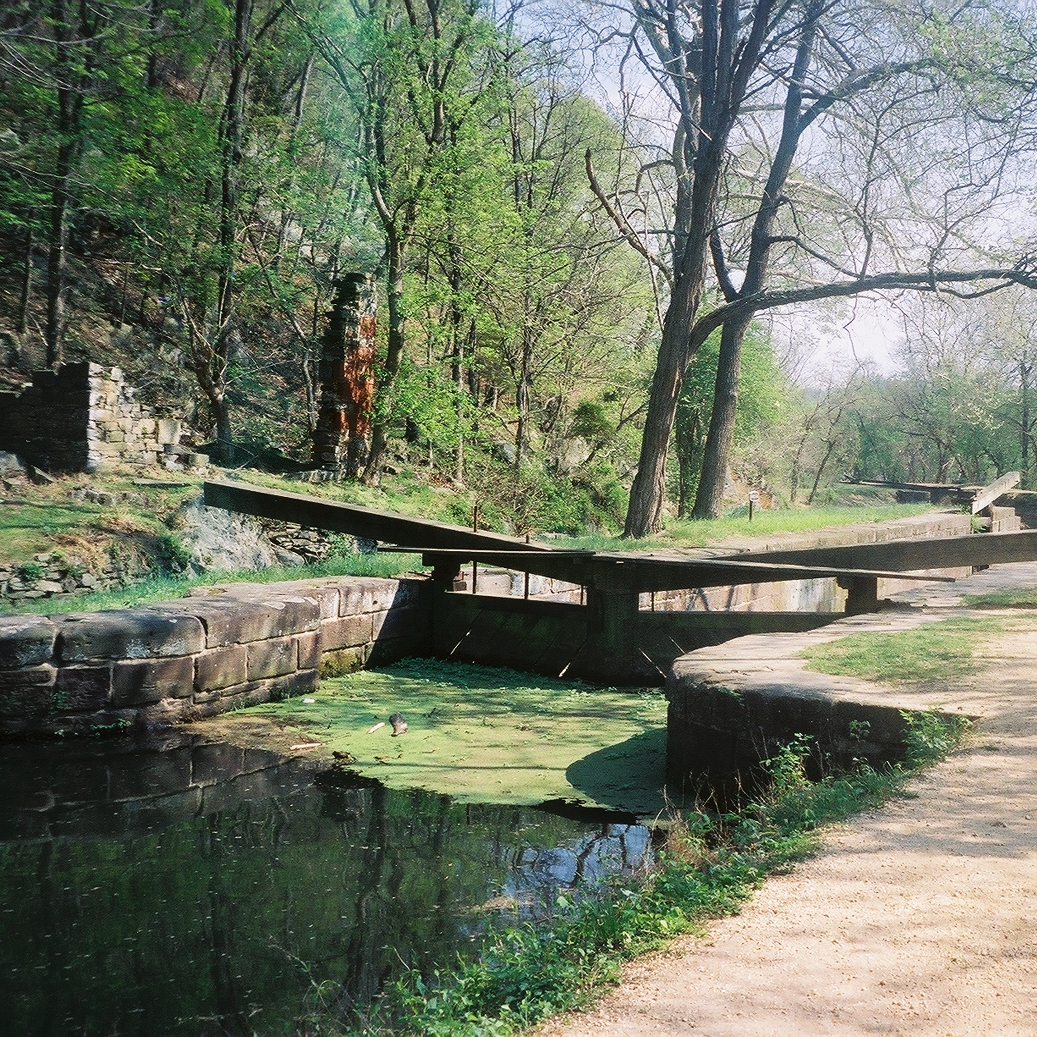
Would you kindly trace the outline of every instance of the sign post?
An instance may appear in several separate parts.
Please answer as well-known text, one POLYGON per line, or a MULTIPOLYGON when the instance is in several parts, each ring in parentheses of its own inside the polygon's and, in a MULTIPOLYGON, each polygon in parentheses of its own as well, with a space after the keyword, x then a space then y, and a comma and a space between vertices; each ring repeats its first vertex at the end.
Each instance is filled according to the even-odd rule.
POLYGON ((751 523, 753 517, 754 507, 760 500, 760 493, 756 489, 749 492, 749 509, 748 518, 751 523))

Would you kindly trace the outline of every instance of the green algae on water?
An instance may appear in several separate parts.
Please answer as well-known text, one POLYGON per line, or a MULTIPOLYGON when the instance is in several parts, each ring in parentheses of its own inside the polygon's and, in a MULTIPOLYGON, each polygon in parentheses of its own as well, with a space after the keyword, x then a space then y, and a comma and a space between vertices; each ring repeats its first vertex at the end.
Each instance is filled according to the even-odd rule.
POLYGON ((244 712, 251 717, 268 717, 299 731, 300 741, 320 742, 318 751, 391 788, 421 788, 470 802, 534 804, 557 799, 652 817, 662 809, 665 774, 666 703, 661 691, 607 688, 487 667, 411 658, 382 670, 361 672, 324 681, 314 695, 258 706, 244 712), (394 738, 389 717, 400 712, 408 725, 406 732, 394 738))

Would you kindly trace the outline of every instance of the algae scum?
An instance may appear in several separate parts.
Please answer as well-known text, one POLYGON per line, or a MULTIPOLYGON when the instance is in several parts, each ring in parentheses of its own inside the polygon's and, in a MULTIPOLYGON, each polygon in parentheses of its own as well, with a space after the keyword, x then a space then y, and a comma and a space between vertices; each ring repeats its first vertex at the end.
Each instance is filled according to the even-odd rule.
POLYGON ((525 804, 563 800, 651 817, 661 789, 665 705, 661 695, 609 691, 475 667, 446 667, 423 660, 324 683, 311 702, 296 699, 168 734, 148 744, 91 739, 70 744, 0 746, 0 993, 8 1032, 47 1035, 268 1035, 315 1031, 314 1019, 348 1021, 409 967, 428 975, 478 951, 495 920, 537 920, 563 891, 647 866, 652 854, 649 828, 611 813, 575 819, 525 804), (393 739, 388 716, 403 713, 409 730, 393 739))
POLYGON ((247 709, 225 729, 233 739, 235 723, 263 717, 282 726, 295 745, 307 745, 314 754, 336 758, 344 765, 393 789, 420 788, 449 795, 456 801, 529 805, 557 801, 653 817, 664 807, 666 701, 659 690, 637 691, 595 687, 579 682, 541 678, 490 667, 451 665, 423 659, 407 660, 381 671, 365 671, 323 682, 315 695, 247 709), (390 716, 401 713, 409 729, 393 738, 390 716))

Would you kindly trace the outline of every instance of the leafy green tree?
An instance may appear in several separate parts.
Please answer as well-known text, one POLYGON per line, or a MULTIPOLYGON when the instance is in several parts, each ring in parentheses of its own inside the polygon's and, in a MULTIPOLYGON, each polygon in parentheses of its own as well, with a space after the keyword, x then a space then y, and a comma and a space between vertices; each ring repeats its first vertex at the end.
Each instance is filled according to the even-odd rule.
POLYGON ((4 203, 5 221, 18 223, 24 231, 26 272, 23 284, 22 325, 27 306, 32 255, 37 239, 47 253, 44 281, 46 312, 43 333, 46 366, 55 367, 64 361, 66 321, 69 237, 74 225, 80 233, 88 232, 90 173, 85 167, 95 152, 109 150, 119 130, 117 103, 124 81, 140 72, 147 47, 154 39, 145 10, 127 7, 116 0, 86 0, 80 4, 62 0, 18 0, 6 13, 0 33, 4 57, 0 61, 5 111, 10 119, 11 149, 5 162, 4 186, 12 191, 4 203))
POLYGON ((407 320, 405 282, 412 245, 424 210, 458 168, 465 151, 458 143, 470 121, 476 119, 492 69, 487 48, 493 37, 493 25, 480 14, 477 0, 427 0, 421 5, 397 0, 355 0, 329 13, 324 24, 309 23, 311 36, 348 100, 351 115, 361 128, 357 157, 383 237, 388 320, 385 351, 381 361, 371 449, 364 477, 369 481, 379 476, 393 415, 388 402, 405 354, 407 320))
POLYGON ((977 307, 937 302, 905 310, 905 336, 898 356, 900 371, 896 376, 864 383, 853 406, 859 431, 859 451, 856 472, 860 477, 910 481, 983 483, 1019 464, 1019 440, 1013 433, 1007 410, 1013 393, 1004 368, 993 362, 990 340, 984 337, 977 307))
POLYGON ((857 442, 855 425, 852 421, 853 402, 857 397, 864 379, 864 371, 858 365, 847 379, 837 380, 833 377, 826 384, 814 389, 798 409, 795 421, 794 448, 789 478, 790 501, 795 502, 805 480, 813 474, 806 500, 808 505, 813 503, 826 478, 830 480, 847 469, 847 463, 856 457, 857 442))

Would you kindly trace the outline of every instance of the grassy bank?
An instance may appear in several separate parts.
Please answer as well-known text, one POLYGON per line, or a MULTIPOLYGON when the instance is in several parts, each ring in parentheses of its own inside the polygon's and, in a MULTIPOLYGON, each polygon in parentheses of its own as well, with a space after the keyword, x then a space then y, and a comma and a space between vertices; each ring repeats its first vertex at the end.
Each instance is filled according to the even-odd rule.
MULTIPOLYGON (((204 583, 298 578, 291 570, 271 569, 264 573, 223 571, 181 582, 175 575, 184 571, 190 556, 183 534, 182 507, 201 493, 202 480, 196 476, 143 478, 134 473, 113 473, 61 476, 43 486, 17 479, 0 498, 0 566, 31 582, 43 565, 36 556, 49 555, 79 572, 113 572, 128 586, 125 593, 84 594, 71 604, 48 599, 0 603, 0 611, 43 612, 125 607, 180 596, 186 588, 204 583)), ((564 485, 549 481, 557 507, 523 517, 477 489, 428 482, 415 472, 401 472, 374 488, 352 483, 308 483, 254 471, 241 471, 239 477, 254 484, 470 527, 477 508, 480 528, 499 532, 524 533, 554 543, 624 551, 709 546, 728 540, 903 518, 930 510, 926 507, 857 499, 844 506, 758 510, 750 523, 745 508, 736 508, 723 519, 697 522, 670 520, 660 537, 630 542, 615 536, 622 508, 607 522, 591 508, 582 519, 573 510, 564 485), (601 530, 592 536, 568 537, 585 529, 601 530)), ((301 575, 392 575, 413 568, 418 561, 411 556, 364 559, 334 554, 323 567, 308 567, 301 575)))
POLYGON ((889 684, 900 684, 931 680, 952 680, 965 677, 976 671, 974 652, 983 641, 1011 629, 1011 623, 1002 618, 986 617, 955 617, 942 621, 923 625, 913 629, 894 632, 871 632, 855 634, 811 647, 803 653, 809 670, 835 675, 846 675, 889 684))
POLYGON ((393 577, 404 573, 421 571, 421 556, 417 554, 350 554, 331 556, 322 563, 291 567, 276 566, 258 570, 253 569, 230 572, 213 572, 190 578, 171 576, 152 577, 122 588, 82 595, 23 600, 16 602, 0 602, 0 613, 54 614, 138 607, 182 598, 195 588, 233 583, 271 583, 339 576, 393 577))
POLYGON ((550 1015, 587 1006, 618 978, 620 966, 631 958, 663 946, 677 935, 699 931, 706 920, 736 913, 768 875, 787 868, 816 849, 821 827, 897 795, 912 770, 944 755, 960 732, 942 728, 940 718, 927 714, 910 722, 918 733, 910 765, 880 772, 867 767, 813 784, 806 779, 803 762, 810 747, 802 742, 789 747, 767 763, 772 779, 770 794, 720 818, 700 812, 674 815, 666 842, 651 873, 637 881, 612 883, 577 898, 560 897, 552 923, 546 926, 510 926, 495 933, 477 960, 446 968, 430 978, 413 971, 385 992, 375 1011, 359 1021, 322 1017, 318 991, 312 1019, 315 1033, 371 1037, 399 1034, 439 1037, 507 1037, 530 1028, 550 1015))
POLYGON ((871 632, 855 634, 811 647, 803 652, 809 670, 828 674, 854 676, 867 680, 896 685, 933 681, 955 681, 974 675, 987 662, 976 658, 977 650, 991 640, 1017 631, 1034 629, 1033 613, 1021 610, 1017 616, 960 616, 922 625, 914 629, 894 632, 871 632))

